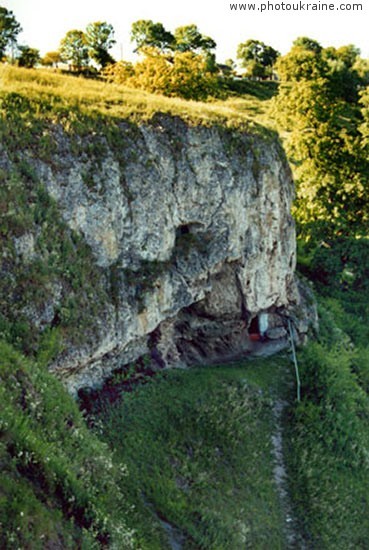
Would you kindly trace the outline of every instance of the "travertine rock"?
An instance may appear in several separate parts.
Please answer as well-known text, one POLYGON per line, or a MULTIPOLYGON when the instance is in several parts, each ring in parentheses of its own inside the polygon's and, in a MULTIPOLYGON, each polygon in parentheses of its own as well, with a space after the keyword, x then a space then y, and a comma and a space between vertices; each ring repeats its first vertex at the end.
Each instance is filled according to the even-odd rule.
MULTIPOLYGON (((98 384, 112 369, 148 352, 161 365, 182 365, 219 359, 248 349, 247 325, 260 312, 269 312, 281 319, 281 327, 285 315, 294 314, 296 319, 306 316, 295 280, 295 232, 290 210, 293 193, 291 173, 280 145, 274 136, 210 127, 192 127, 180 119, 162 115, 132 131, 128 124, 122 123, 121 130, 124 143, 119 150, 110 148, 97 164, 93 158, 81 158, 71 152, 67 135, 59 134, 59 147, 52 164, 33 159, 34 166, 50 194, 57 202, 66 223, 84 238, 90 246, 97 264, 110 276, 114 275, 114 295, 106 306, 103 318, 96 319, 98 334, 94 345, 70 346, 50 367, 63 378, 72 392, 82 386, 98 384), (92 184, 86 184, 85 171, 92 172, 92 184)), ((32 248, 32 238, 23 238, 18 245, 21 255, 32 248)))

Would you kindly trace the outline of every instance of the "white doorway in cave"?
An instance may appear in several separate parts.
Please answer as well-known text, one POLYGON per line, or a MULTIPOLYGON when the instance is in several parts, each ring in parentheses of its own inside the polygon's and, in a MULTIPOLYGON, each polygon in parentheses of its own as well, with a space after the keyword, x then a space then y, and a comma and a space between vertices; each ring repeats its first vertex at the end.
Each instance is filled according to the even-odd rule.
POLYGON ((268 329, 269 324, 268 321, 268 313, 264 312, 261 312, 258 316, 259 326, 260 334, 262 338, 265 338, 266 337, 266 333, 268 329))

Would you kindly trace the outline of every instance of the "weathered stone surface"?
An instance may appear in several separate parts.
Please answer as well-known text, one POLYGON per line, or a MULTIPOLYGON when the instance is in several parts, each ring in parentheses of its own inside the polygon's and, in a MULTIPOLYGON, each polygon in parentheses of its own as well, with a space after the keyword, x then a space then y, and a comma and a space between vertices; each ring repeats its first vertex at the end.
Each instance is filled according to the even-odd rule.
MULTIPOLYGON (((114 278, 114 290, 101 318, 95 321, 96 342, 67 347, 50 368, 63 378, 72 392, 82 386, 98 384, 112 369, 147 352, 163 365, 180 365, 219 359, 248 349, 247 327, 252 317, 263 311, 280 316, 292 315, 300 333, 309 330, 299 319, 306 317, 294 276, 295 264, 295 232, 290 210, 293 193, 291 173, 277 138, 210 127, 193 127, 178 119, 163 115, 130 131, 128 124, 121 124, 122 144, 120 150, 109 148, 100 162, 73 154, 67 135, 60 133, 53 161, 47 163, 35 158, 31 159, 39 177, 58 204, 64 221, 82 236, 90 246, 96 262, 106 274, 107 281, 114 278), (86 172, 93 174, 86 183, 86 172)), ((25 236, 17 242, 20 256, 33 253, 32 238, 25 236)))
POLYGON ((269 339, 273 340, 283 338, 287 336, 287 332, 286 328, 282 327, 274 327, 272 328, 271 328, 266 331, 266 335, 269 339))

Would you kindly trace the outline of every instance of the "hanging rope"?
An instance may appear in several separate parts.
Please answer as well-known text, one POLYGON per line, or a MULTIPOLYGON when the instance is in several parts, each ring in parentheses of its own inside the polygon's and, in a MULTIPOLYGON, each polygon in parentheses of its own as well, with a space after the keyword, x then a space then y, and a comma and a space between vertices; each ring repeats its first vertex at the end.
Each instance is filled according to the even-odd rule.
POLYGON ((299 372, 296 354, 294 341, 292 329, 292 325, 290 319, 288 319, 289 338, 290 340, 292 355, 295 368, 296 379, 297 391, 297 401, 300 402, 301 396, 301 386, 299 372))

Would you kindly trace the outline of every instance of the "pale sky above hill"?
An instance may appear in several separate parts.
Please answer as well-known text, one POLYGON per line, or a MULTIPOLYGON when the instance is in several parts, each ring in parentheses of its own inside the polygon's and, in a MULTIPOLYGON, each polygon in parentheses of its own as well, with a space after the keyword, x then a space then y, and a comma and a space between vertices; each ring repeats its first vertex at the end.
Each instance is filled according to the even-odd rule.
MULTIPOLYGON (((132 22, 141 19, 151 19, 155 22, 162 22, 166 29, 172 31, 179 26, 195 23, 203 34, 210 36, 217 42, 216 56, 219 63, 228 58, 236 59, 237 44, 251 38, 261 40, 272 46, 283 54, 289 50, 293 41, 299 36, 306 36, 316 39, 325 47, 352 44, 360 48, 363 57, 369 58, 369 0, 310 0, 301 3, 305 6, 305 11, 231 11, 229 3, 240 2, 255 2, 257 9, 266 0, 187 0, 180 2, 162 0, 0 0, 0 5, 12 11, 22 26, 23 32, 19 36, 19 43, 38 48, 42 54, 57 49, 60 41, 70 29, 84 29, 89 22, 106 21, 114 26, 117 44, 111 52, 115 58, 133 59, 133 46, 129 37, 132 22), (308 2, 320 4, 333 2, 334 10, 329 12, 315 11, 306 11, 308 2), (349 10, 338 11, 338 6, 342 3, 351 5, 362 2, 362 11, 349 10)), ((298 4, 301 0, 283 0, 285 4, 289 3, 298 4)), ((282 0, 268 0, 275 4, 281 4, 282 0)))

